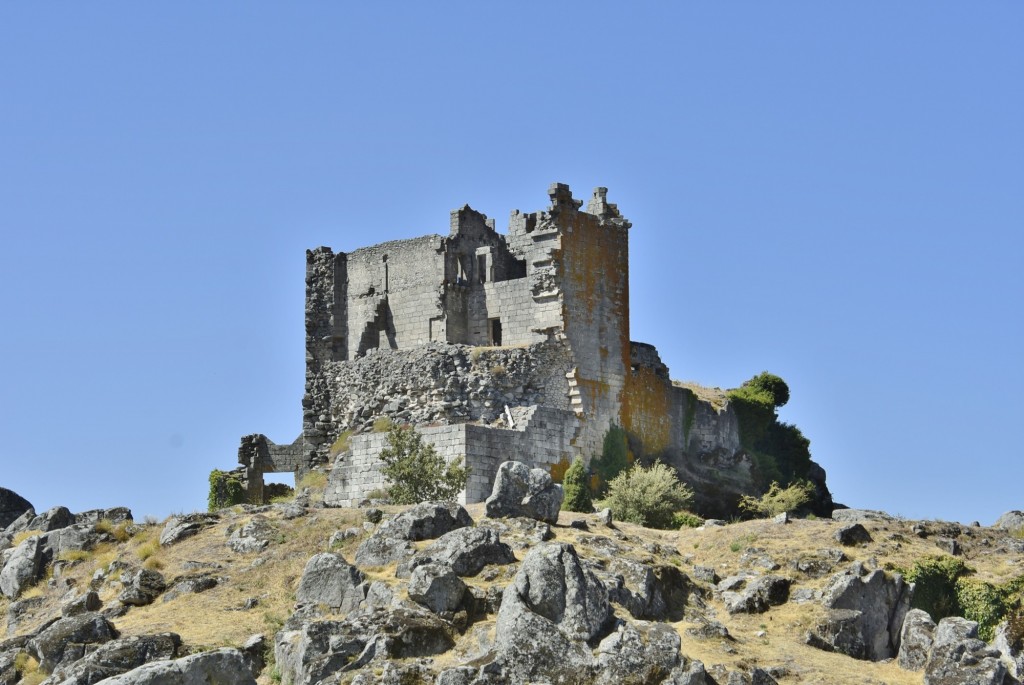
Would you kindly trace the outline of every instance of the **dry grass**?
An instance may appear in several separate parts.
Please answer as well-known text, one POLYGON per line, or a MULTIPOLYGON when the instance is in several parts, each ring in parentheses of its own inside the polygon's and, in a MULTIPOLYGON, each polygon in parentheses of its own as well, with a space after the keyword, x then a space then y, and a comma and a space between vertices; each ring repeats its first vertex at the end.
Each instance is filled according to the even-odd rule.
POLYGON ((24 531, 15 534, 11 543, 12 548, 17 546, 29 538, 35 536, 44 534, 44 531, 36 529, 24 531))

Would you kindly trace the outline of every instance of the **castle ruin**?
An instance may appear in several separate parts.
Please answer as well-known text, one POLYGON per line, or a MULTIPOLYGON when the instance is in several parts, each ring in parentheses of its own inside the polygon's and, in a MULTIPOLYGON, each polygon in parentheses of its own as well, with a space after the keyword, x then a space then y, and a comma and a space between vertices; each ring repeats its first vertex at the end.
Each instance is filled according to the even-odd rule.
POLYGON ((630 340, 628 251, 630 223, 608 199, 606 188, 596 188, 584 211, 564 183, 550 186, 548 209, 531 213, 511 212, 507 235, 496 231, 494 221, 467 206, 451 212, 449 233, 378 244, 342 254, 324 246, 306 252, 306 370, 302 434, 290 445, 277 445, 262 435, 244 436, 238 455, 250 501, 265 499, 263 473, 330 470, 327 504, 349 507, 384 485, 376 460, 387 435, 379 430, 381 419, 412 425, 448 459, 464 458, 472 473, 463 498, 468 503, 486 499, 499 463, 514 458, 549 470, 558 479, 576 455, 588 460, 601 453, 605 435, 613 425, 623 428, 636 458, 659 458, 675 466, 690 483, 731 481, 736 491, 750 490, 750 460, 741 449, 736 417, 726 404, 698 396, 693 389, 672 381, 654 346, 630 340))

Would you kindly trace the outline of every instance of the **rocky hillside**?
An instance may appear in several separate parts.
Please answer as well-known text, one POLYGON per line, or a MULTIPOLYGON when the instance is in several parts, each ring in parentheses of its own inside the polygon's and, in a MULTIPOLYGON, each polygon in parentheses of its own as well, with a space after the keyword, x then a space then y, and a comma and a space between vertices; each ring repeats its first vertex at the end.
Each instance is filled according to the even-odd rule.
POLYGON ((292 502, 175 516, 164 522, 135 522, 127 510, 116 508, 74 514, 60 507, 38 514, 13 493, 1 489, 0 607, 6 626, 0 637, 0 684, 184 683, 431 683, 458 685, 502 683, 847 684, 1011 684, 1024 674, 1019 637, 1012 625, 998 625, 987 643, 977 638, 978 625, 958 617, 935 622, 912 606, 914 589, 896 571, 935 556, 966 561, 977 579, 999 586, 1020 576, 1024 542, 1004 528, 902 520, 876 512, 838 510, 830 520, 759 520, 661 532, 611 520, 608 515, 558 512, 562 491, 542 472, 507 472, 487 505, 423 504, 412 507, 323 508, 308 490, 292 502))

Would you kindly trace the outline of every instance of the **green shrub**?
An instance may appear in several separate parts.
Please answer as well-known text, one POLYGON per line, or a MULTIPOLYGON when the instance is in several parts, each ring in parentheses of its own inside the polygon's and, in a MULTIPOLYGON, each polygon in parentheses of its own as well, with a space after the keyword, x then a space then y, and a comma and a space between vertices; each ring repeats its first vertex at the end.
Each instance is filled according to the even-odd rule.
POLYGON ((962 609, 958 599, 957 582, 959 578, 972 572, 963 561, 951 556, 936 556, 918 560, 905 576, 908 581, 917 584, 912 601, 912 607, 926 611, 936 623, 944 617, 962 615, 962 609))
POLYGON ((208 509, 212 512, 227 507, 246 502, 246 494, 241 482, 234 474, 215 469, 210 473, 209 480, 208 509))
POLYGON ((626 431, 612 422, 604 437, 601 456, 591 461, 591 469, 596 481, 594 494, 603 494, 607 489, 608 484, 615 478, 629 467, 629 458, 628 441, 626 431))
POLYGON ((970 620, 976 621, 979 625, 979 637, 987 642, 994 638, 994 630, 1007 612, 1005 593, 1000 588, 989 583, 968 577, 959 577, 955 583, 956 599, 961 609, 961 615, 970 620))
POLYGON ((692 500, 693 492, 685 485, 680 483, 673 469, 661 463, 656 463, 649 468, 636 466, 618 475, 609 483, 608 496, 606 502, 611 508, 615 518, 649 527, 667 529, 673 526, 673 514, 686 506, 692 500))
POLYGON ((413 504, 425 501, 454 500, 465 487, 469 471, 458 462, 447 463, 431 443, 424 444, 420 435, 412 427, 393 426, 388 430, 387 445, 378 456, 384 465, 380 472, 389 483, 389 499, 396 504, 413 504))
POLYGON ((372 432, 377 433, 389 432, 394 426, 393 421, 387 417, 380 417, 375 419, 372 425, 372 432))
POLYGON ((683 510, 674 513, 672 517, 672 528, 678 529, 683 528, 696 528, 704 525, 704 519, 697 515, 689 511, 683 510))
POLYGON ((571 465, 565 472, 562 483, 564 494, 562 509, 575 512, 591 513, 594 509, 589 486, 589 475, 581 457, 576 457, 571 465))
POLYGON ((740 509, 758 517, 772 517, 785 512, 795 511, 811 500, 814 492, 814 486, 810 483, 803 481, 799 481, 783 489, 778 482, 772 482, 767 492, 759 498, 743 495, 738 503, 740 509))

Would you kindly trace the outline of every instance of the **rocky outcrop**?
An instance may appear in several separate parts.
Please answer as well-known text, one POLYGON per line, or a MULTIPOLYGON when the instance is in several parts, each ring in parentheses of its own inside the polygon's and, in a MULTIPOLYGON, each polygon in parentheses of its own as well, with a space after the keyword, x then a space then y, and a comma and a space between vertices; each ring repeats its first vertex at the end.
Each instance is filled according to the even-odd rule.
POLYGON ((17 519, 28 511, 33 509, 31 503, 13 491, 6 488, 0 487, 0 531, 6 528, 17 519))
POLYGON ((809 642, 816 646, 826 646, 855 658, 876 661, 894 657, 898 653, 900 631, 912 599, 913 586, 905 583, 899 574, 889 575, 880 570, 868 572, 859 564, 855 564, 849 571, 833 576, 823 593, 822 604, 828 611, 825 621, 820 624, 809 642))
POLYGON ((789 596, 790 580, 779 576, 769 575, 749 578, 745 577, 730 577, 720 582, 719 587, 724 588, 721 594, 727 610, 731 614, 744 613, 762 613, 766 611, 772 606, 777 606, 785 603, 789 596))
POLYGON ((444 614, 454 612, 462 605, 467 589, 466 585, 450 567, 444 564, 434 563, 428 563, 417 567, 412 573, 408 585, 408 594, 410 599, 437 614, 444 614))
POLYGON ((251 659, 238 649, 230 648, 223 648, 196 654, 179 659, 155 661, 103 681, 103 685, 255 685, 254 665, 251 659))
POLYGON ((86 613, 81 615, 59 619, 28 641, 26 651, 39 662, 39 667, 45 672, 52 672, 62 665, 69 664, 82 658, 90 645, 99 645, 118 637, 118 632, 108 620, 96 613, 86 613))
POLYGON ((611 615, 607 590, 593 572, 585 568, 571 545, 556 543, 546 543, 536 547, 526 555, 513 581, 504 592, 497 620, 495 646, 502 673, 514 683, 542 677, 557 680, 561 678, 571 682, 592 671, 593 660, 586 643, 605 631, 611 615))
POLYGON ((179 516, 173 516, 168 519, 162 531, 159 539, 160 545, 165 546, 174 544, 197 533, 204 528, 214 525, 219 521, 219 516, 215 514, 199 513, 192 513, 179 516))
POLYGON ((46 682, 47 685, 91 685, 105 679, 125 673, 153 661, 177 658, 181 642, 180 636, 174 633, 163 633, 155 635, 134 636, 112 640, 101 645, 78 661, 57 668, 46 682))
POLYGON ((634 618, 643 620, 666 621, 678 621, 683 619, 688 605, 692 602, 698 606, 703 606, 702 591, 680 569, 670 565, 652 565, 629 559, 614 559, 609 566, 609 573, 601 575, 607 586, 610 601, 623 607, 634 618))
POLYGON ((977 638, 978 623, 959 617, 947 617, 940 621, 934 632, 934 642, 925 667, 924 685, 961 685, 967 683, 974 685, 1003 685, 1007 670, 1000 658, 1000 652, 977 638))
POLYGON ((415 548, 409 542, 438 538, 451 531, 473 525, 472 519, 462 506, 451 502, 430 502, 419 504, 381 523, 371 536, 362 543, 357 550, 354 561, 360 566, 381 566, 408 560, 415 552, 415 548))
POLYGON ((1012 531, 1024 529, 1024 512, 1017 510, 1011 510, 1001 515, 993 525, 993 527, 1009 531, 1012 531))
POLYGON ((274 527, 265 516, 255 515, 251 520, 234 530, 228 538, 227 545, 233 551, 240 554, 256 554, 266 549, 275 533, 274 527))
POLYGON ((301 605, 324 605, 333 612, 347 613, 358 607, 366 595, 365 577, 361 571, 346 562, 342 555, 326 552, 315 555, 307 562, 296 594, 296 602, 301 605))
POLYGON ((25 587, 37 581, 41 576, 43 566, 42 561, 43 544, 41 536, 35 535, 27 538, 20 543, 7 558, 0 573, 0 593, 9 598, 13 599, 17 597, 25 587))
POLYGON ((563 496, 562 487, 554 483, 549 473, 539 468, 531 468, 525 463, 514 461, 506 461, 499 466, 493 487, 491 496, 487 498, 485 505, 486 515, 493 518, 524 516, 553 524, 557 522, 563 496))
POLYGON ((514 563, 516 559, 510 547, 501 541, 498 532, 487 528, 463 528, 446 533, 422 550, 417 557, 448 565, 457 576, 474 576, 481 572, 488 565, 502 565, 514 563))
POLYGON ((166 589, 166 582, 162 574, 156 570, 144 569, 130 569, 121 574, 123 589, 117 599, 123 604, 133 606, 142 606, 150 604, 166 589))
POLYGON ((904 620, 900 635, 900 643, 898 655, 898 662, 901 667, 908 670, 919 671, 924 669, 934 641, 934 633, 936 625, 927 612, 919 609, 911 609, 907 614, 904 620))

